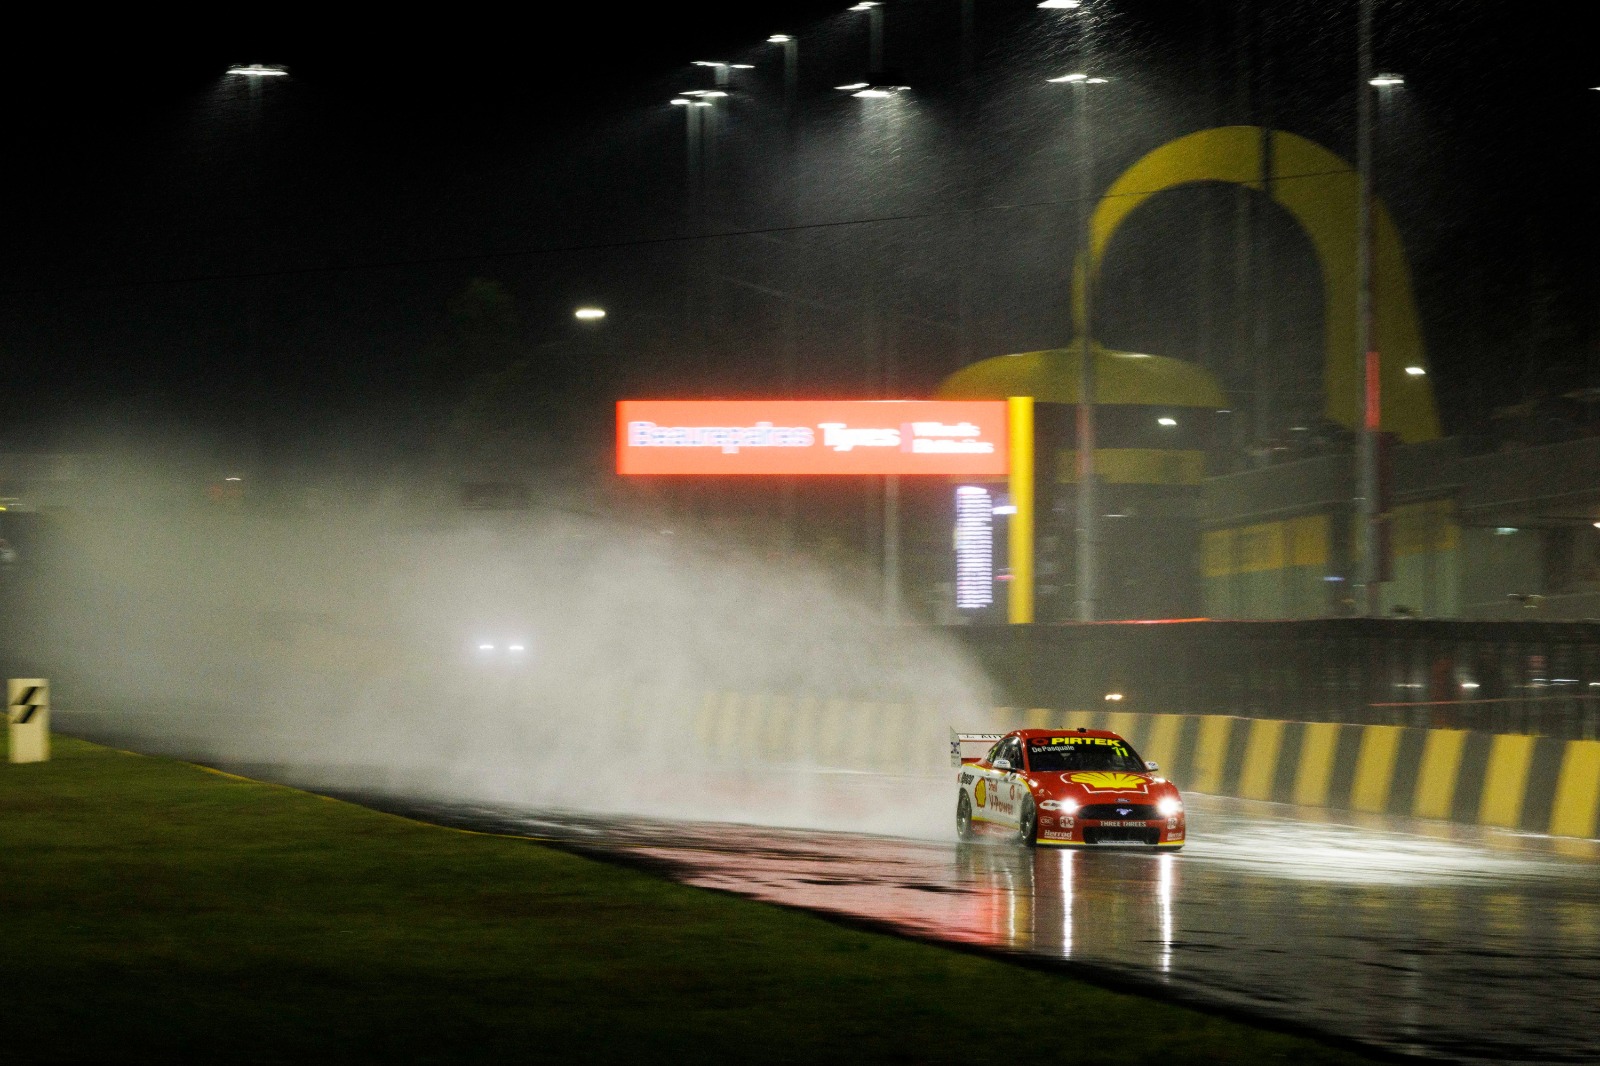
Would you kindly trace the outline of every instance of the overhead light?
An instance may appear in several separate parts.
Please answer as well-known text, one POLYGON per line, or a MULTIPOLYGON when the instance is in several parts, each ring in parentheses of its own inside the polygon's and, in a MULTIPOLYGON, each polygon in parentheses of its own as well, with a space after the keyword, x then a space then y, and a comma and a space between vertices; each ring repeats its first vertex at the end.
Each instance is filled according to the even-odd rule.
POLYGON ((223 479, 227 482, 238 482, 242 480, 239 476, 228 476, 223 479))
POLYGON ((1065 10, 1075 9, 1081 6, 1081 0, 1042 0, 1037 6, 1042 9, 1065 10))
POLYGON ((712 107, 714 105, 707 101, 703 100, 694 100, 694 106, 703 107, 712 107))
POLYGON ((728 97, 729 93, 719 90, 708 90, 699 94, 703 99, 728 97))
POLYGON ((1497 527, 1494 531, 1496 535, 1511 535, 1519 532, 1517 527, 1503 527, 1497 527))
POLYGON ((1073 83, 1087 81, 1089 76, 1083 73, 1070 73, 1063 76, 1047 79, 1050 83, 1073 83))
POLYGON ((850 92, 854 97, 872 99, 888 98, 902 92, 909 91, 910 86, 898 85, 875 85, 865 82, 860 82, 836 87, 837 90, 850 92))
POLYGON ((1426 372, 1425 368, 1418 366, 1407 366, 1404 371, 1408 376, 1417 377, 1425 376, 1426 372))
POLYGON ((1159 425, 1167 427, 1172 427, 1177 425, 1176 419, 1169 417, 1161 417, 1157 420, 1159 425))
POLYGON ((286 76, 288 72, 285 67, 274 65, 251 64, 230 66, 225 73, 254 77, 286 76))
POLYGON ((1381 73, 1368 80, 1371 86, 1383 88, 1389 87, 1400 86, 1404 84, 1404 77, 1400 75, 1392 73, 1381 73))
POLYGON ((606 311, 598 307, 586 306, 578 308, 574 312, 574 317, 580 320, 587 321, 594 321, 606 318, 606 311))
POLYGON ((847 9, 850 11, 862 12, 869 11, 873 8, 880 6, 880 3, 875 0, 864 0, 864 2, 858 3, 847 9))
POLYGON ((755 68, 753 64, 734 63, 735 64, 728 64, 730 69, 742 69, 746 70, 755 68))
POLYGON ((696 97, 704 95, 709 91, 707 90, 687 90, 681 92, 679 95, 691 97, 696 97))
POLYGON ((1108 79, 1100 77, 1090 77, 1085 80, 1085 84, 1107 84, 1108 79))
POLYGON ((1119 702, 1123 700, 1123 694, 1119 692, 1106 693, 1103 700, 1110 702, 1119 702))
POLYGON ((721 67, 728 65, 725 63, 714 61, 692 61, 692 65, 703 67, 721 67))
POLYGON ((1600 521, 1599 521, 1592 523, 1595 528, 1600 529, 1600 521))
POLYGON ((790 35, 782 34, 774 34, 767 39, 767 43, 771 43, 778 44, 791 42, 793 39, 790 35))
POLYGON ((673 105, 685 106, 691 103, 689 99, 681 97, 674 98, 669 102, 673 105))

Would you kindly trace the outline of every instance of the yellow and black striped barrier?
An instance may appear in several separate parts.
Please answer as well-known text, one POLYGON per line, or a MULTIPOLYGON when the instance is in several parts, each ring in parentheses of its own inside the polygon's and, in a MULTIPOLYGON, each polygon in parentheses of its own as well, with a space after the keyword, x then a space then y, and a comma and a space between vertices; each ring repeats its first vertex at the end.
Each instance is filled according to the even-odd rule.
POLYGON ((948 767, 947 728, 998 733, 1021 727, 1109 729, 1125 737, 1184 791, 1511 828, 1563 836, 1594 838, 1600 825, 1600 742, 1456 730, 1130 712, 995 708, 954 723, 941 709, 835 699, 732 693, 708 695, 695 722, 697 735, 713 756, 723 759, 813 763, 820 766, 912 774, 948 767))

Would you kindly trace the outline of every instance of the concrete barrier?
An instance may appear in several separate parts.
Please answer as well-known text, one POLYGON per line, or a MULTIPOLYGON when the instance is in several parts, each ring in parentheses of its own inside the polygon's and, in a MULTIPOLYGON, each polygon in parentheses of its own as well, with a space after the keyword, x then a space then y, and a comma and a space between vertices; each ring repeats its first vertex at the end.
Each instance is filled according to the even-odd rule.
POLYGON ((700 742, 713 757, 727 761, 758 759, 875 771, 932 772, 948 767, 945 729, 1002 733, 1018 727, 1107 729, 1120 733, 1185 791, 1524 830, 1562 836, 1595 838, 1600 827, 1600 741, 1392 726, 1106 711, 1076 712, 1034 708, 992 708, 958 721, 945 721, 938 709, 843 700, 718 693, 709 695, 695 723, 700 742))

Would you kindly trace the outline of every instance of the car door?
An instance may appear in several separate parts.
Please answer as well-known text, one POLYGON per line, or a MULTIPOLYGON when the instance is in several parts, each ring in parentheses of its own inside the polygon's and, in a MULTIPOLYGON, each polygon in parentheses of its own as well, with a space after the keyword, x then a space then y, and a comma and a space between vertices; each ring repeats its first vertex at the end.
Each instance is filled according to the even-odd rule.
POLYGON ((981 772, 979 779, 981 790, 975 784, 974 803, 979 816, 988 821, 1012 827, 1018 823, 1020 809, 1019 788, 1022 748, 1019 738, 1008 737, 997 744, 980 766, 981 772), (1001 760, 1009 761, 1014 770, 998 769, 995 763, 1001 760))

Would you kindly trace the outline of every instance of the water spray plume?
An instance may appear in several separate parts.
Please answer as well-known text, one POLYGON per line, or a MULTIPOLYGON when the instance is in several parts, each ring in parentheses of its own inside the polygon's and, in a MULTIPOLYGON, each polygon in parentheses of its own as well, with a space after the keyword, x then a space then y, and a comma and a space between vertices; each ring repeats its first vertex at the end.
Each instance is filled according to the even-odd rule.
POLYGON ((994 703, 983 675, 944 637, 878 625, 878 605, 857 599, 835 577, 799 562, 769 561, 674 524, 675 532, 553 511, 473 518, 470 514, 221 512, 129 507, 65 530, 73 565, 58 572, 41 632, 81 729, 131 746, 247 768, 312 786, 457 801, 943 836, 947 828, 947 729, 976 720, 994 703), (708 736, 707 714, 739 703, 733 736, 708 736), (894 737, 872 735, 867 706, 896 707, 894 737))

